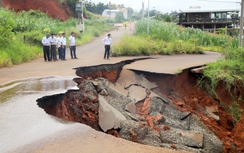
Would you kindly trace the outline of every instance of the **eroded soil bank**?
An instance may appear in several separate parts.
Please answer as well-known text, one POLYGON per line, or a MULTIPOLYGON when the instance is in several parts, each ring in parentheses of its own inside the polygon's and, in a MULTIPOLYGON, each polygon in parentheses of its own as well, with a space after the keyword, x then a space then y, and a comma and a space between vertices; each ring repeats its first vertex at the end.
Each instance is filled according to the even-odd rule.
POLYGON ((39 10, 43 12, 48 14, 51 17, 55 19, 59 19, 63 21, 65 21, 69 19, 71 17, 75 17, 75 15, 73 11, 70 8, 67 3, 61 3, 57 0, 46 1, 40 0, 26 0, 22 1, 18 0, 0 0, 0 4, 4 7, 17 12, 25 10, 25 11, 34 10, 39 10))
MULTIPOLYGON (((124 61, 116 64, 76 68, 76 74, 83 78, 75 78, 74 80, 77 84, 79 90, 70 90, 63 94, 44 97, 37 100, 39 106, 43 108, 47 113, 61 118, 86 124, 97 130, 105 132, 124 139, 144 144, 181 150, 185 150, 195 152, 211 152, 215 153, 220 152, 243 152, 244 136, 244 131, 242 128, 244 117, 234 126, 232 120, 231 114, 227 113, 219 102, 212 98, 203 90, 198 88, 196 83, 199 75, 191 73, 189 69, 185 70, 180 74, 176 75, 160 74, 138 71, 124 70, 123 66, 135 61, 124 61)), ((220 94, 220 99, 224 99, 229 95, 220 94)))

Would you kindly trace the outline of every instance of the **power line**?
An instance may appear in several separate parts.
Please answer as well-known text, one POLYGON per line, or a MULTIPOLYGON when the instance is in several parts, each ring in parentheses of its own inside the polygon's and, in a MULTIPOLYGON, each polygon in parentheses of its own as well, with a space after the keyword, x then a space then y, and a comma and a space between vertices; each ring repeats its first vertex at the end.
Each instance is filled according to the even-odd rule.
POLYGON ((214 2, 227 3, 241 3, 241 2, 227 1, 222 1, 208 0, 197 0, 200 1, 210 2, 214 2))

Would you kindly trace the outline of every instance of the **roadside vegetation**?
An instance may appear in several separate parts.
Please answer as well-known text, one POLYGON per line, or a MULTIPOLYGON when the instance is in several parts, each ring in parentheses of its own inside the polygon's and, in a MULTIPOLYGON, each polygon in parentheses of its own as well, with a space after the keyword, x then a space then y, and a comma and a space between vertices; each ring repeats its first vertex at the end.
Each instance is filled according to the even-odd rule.
POLYGON ((244 89, 243 91, 244 83, 244 49, 242 48, 225 48, 227 49, 223 49, 223 57, 216 62, 208 64, 207 67, 203 72, 203 74, 202 78, 198 80, 198 85, 209 93, 209 95, 214 97, 218 99, 218 96, 216 92, 217 87, 219 84, 223 84, 222 85, 232 98, 231 104, 223 108, 228 112, 232 114, 233 122, 235 125, 240 118, 243 111, 239 106, 242 105, 243 107, 244 97, 244 89))
POLYGON ((98 19, 95 17, 85 21, 85 32, 81 34, 76 28, 76 19, 72 18, 64 22, 50 18, 46 14, 39 11, 30 10, 29 12, 24 11, 17 13, 0 7, 0 42, 0 67, 6 67, 10 66, 14 64, 19 64, 23 62, 27 62, 31 60, 42 56, 42 46, 41 41, 46 33, 54 33, 65 32, 67 38, 71 32, 75 32, 77 39, 77 46, 91 41, 95 37, 99 36, 105 31, 109 31, 114 27, 110 24, 108 24, 108 19, 98 19))
POLYGON ((220 52, 227 47, 233 49, 238 48, 238 39, 236 38, 221 34, 216 35, 207 33, 199 29, 189 28, 183 28, 178 26, 174 23, 169 23, 156 20, 150 20, 150 27, 149 34, 147 34, 147 20, 141 20, 136 23, 135 30, 135 34, 132 36, 125 35, 117 44, 113 45, 112 52, 113 56, 130 56, 147 55, 180 54, 184 53, 191 54, 198 53, 202 54, 206 50, 211 51, 220 52))

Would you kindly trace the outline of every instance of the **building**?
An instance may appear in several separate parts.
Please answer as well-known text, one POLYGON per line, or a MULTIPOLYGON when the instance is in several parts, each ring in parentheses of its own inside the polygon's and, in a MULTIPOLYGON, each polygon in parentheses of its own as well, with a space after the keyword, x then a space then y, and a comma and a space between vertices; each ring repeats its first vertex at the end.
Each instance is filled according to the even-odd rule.
POLYGON ((113 18, 113 20, 118 12, 123 12, 123 15, 126 20, 128 16, 127 15, 127 9, 125 8, 119 8, 117 9, 105 9, 102 14, 102 16, 110 18, 113 18))
POLYGON ((209 10, 197 9, 192 9, 184 11, 181 11, 179 14, 179 23, 177 24, 184 26, 184 27, 188 27, 199 28, 206 31, 212 32, 218 29, 219 28, 224 28, 226 27, 231 28, 235 28, 238 26, 239 22, 239 16, 240 8, 235 8, 237 9, 213 9, 209 10))

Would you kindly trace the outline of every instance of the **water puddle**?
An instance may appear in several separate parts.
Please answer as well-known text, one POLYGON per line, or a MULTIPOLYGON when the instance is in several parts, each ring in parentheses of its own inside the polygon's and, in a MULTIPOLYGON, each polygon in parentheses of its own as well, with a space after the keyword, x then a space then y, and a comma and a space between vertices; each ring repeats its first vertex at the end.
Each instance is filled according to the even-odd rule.
POLYGON ((73 77, 65 77, 54 76, 50 77, 38 78, 33 78, 11 82, 0 86, 0 151, 1 153, 8 152, 12 151, 18 148, 30 143, 41 139, 55 132, 63 130, 71 126, 76 123, 67 122, 61 119, 59 119, 50 115, 46 114, 44 110, 39 108, 37 104, 36 99, 47 95, 51 95, 65 92, 69 89, 76 89, 76 83, 72 82, 73 77))

